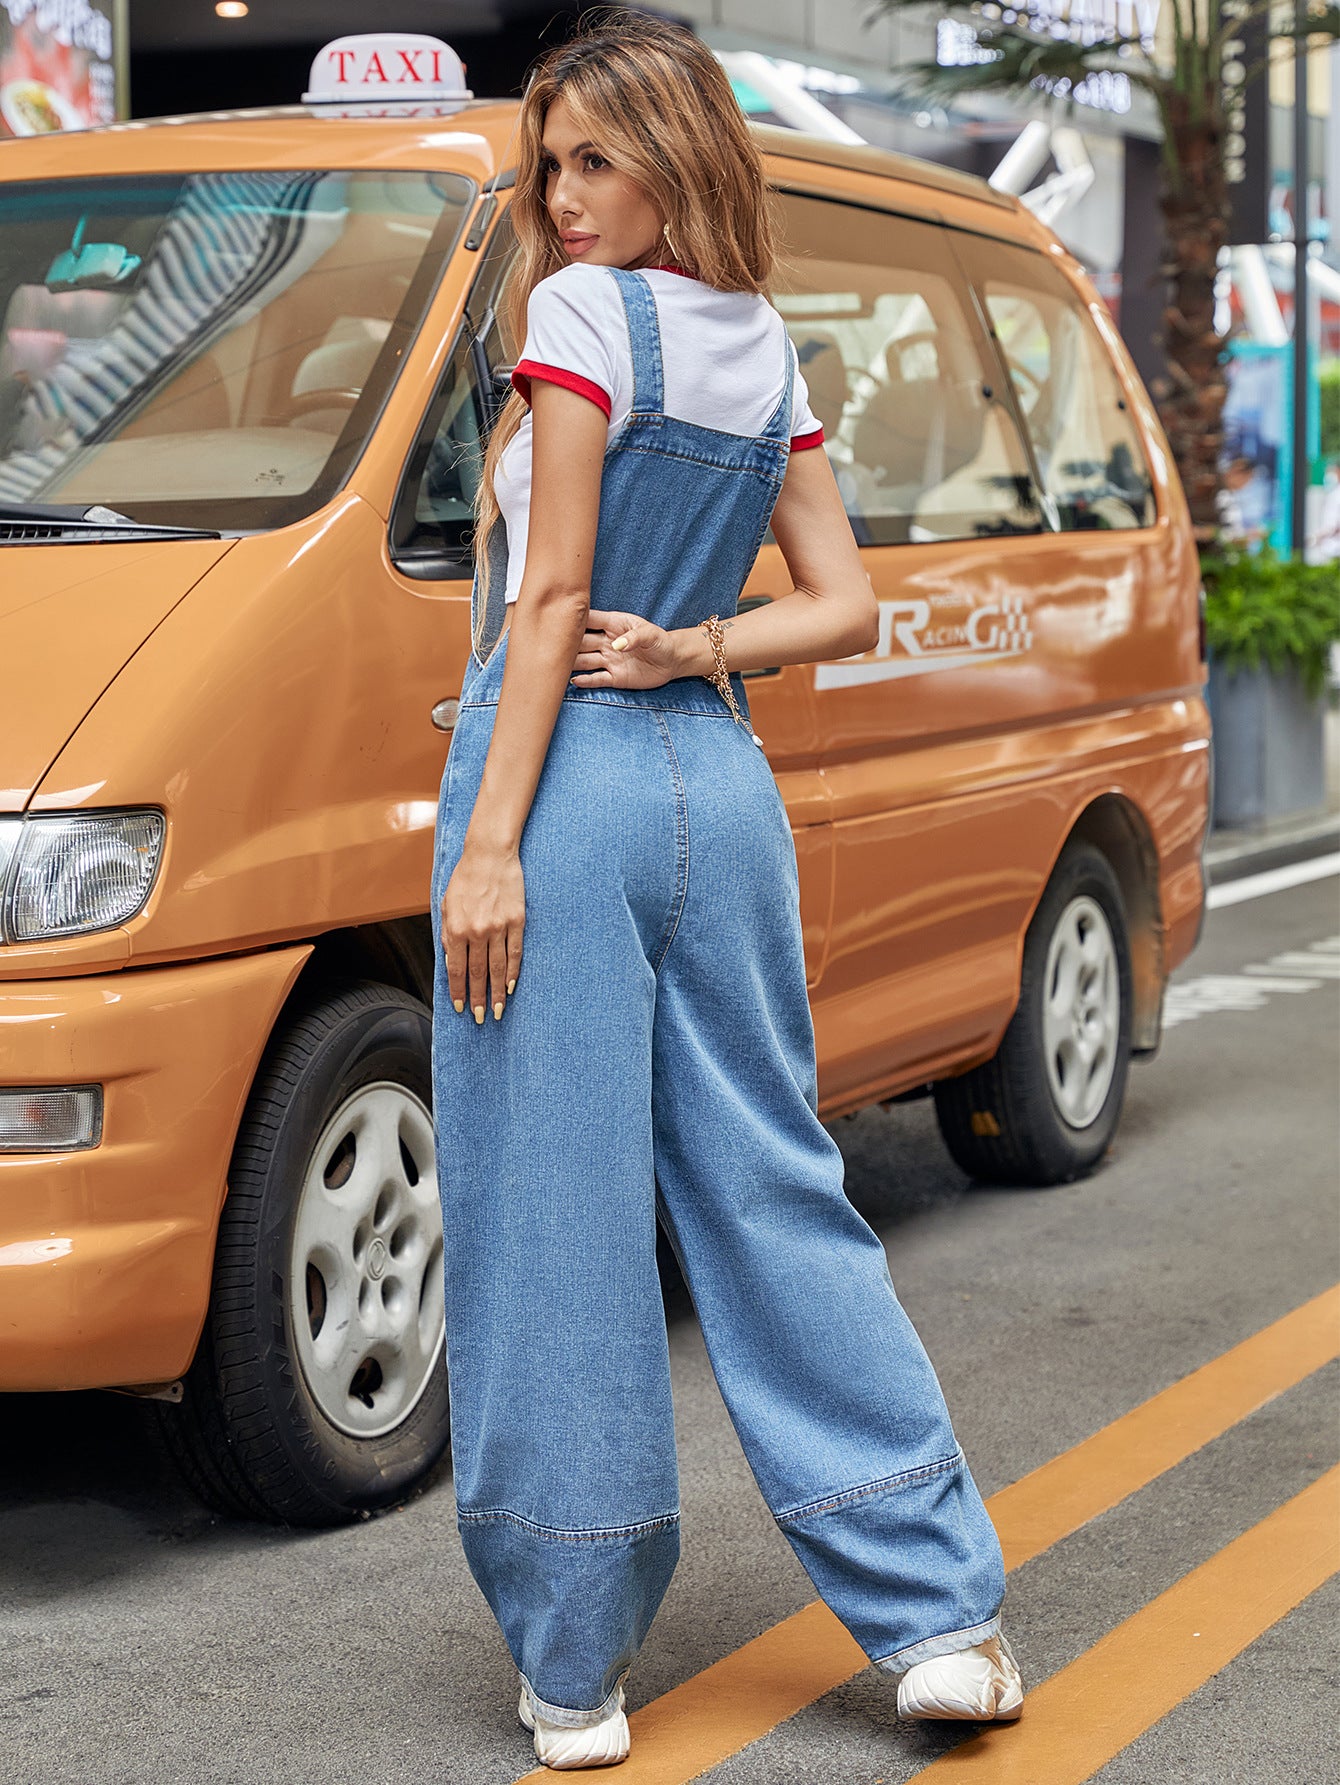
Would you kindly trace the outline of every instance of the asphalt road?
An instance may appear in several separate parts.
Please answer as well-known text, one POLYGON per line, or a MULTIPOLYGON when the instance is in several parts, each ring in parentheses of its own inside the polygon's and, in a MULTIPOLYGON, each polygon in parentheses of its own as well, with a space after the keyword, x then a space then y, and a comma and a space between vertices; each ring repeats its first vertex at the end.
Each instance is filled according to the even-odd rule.
MULTIPOLYGON (((137 1405, 110 1395, 8 1398, 0 1450, 0 1779, 8 1785, 270 1784, 507 1785, 534 1764, 528 1738, 515 1721, 515 1672, 457 1546, 448 1476, 407 1509, 337 1533, 297 1534, 214 1519, 166 1478, 137 1405)), ((886 1241, 894 1280, 940 1371, 959 1434, 984 1493, 992 1495, 1337 1282, 1337 983, 1279 989, 1299 966, 1248 975, 1340 933, 1334 877, 1211 912, 1199 950, 1177 976, 1176 1018, 1156 1059, 1133 1065, 1124 1121, 1109 1159, 1087 1182, 1054 1191, 975 1190, 949 1161, 924 1102, 837 1122, 852 1198, 886 1241)), ((1335 1365, 1311 1376, 1010 1576, 1006 1625, 1031 1687, 1083 1656, 1099 1639, 1308 1486, 1337 1461, 1335 1365)), ((682 1478, 683 1560, 629 1683, 629 1710, 648 1703, 810 1602, 814 1592, 761 1502, 719 1399, 682 1287, 668 1293, 682 1478)), ((1094 1774, 1107 1785, 1332 1785, 1339 1773, 1335 1581, 1313 1593, 1094 1774)), ((712 1770, 711 1785, 903 1785, 952 1742, 944 1731, 898 1724, 889 1678, 867 1669, 712 1770)))

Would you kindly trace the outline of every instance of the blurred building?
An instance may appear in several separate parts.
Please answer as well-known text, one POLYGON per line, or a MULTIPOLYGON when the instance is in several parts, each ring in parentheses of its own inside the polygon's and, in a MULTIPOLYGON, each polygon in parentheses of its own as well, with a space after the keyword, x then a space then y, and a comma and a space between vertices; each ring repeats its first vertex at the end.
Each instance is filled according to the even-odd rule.
POLYGON ((157 116, 179 111, 294 103, 305 89, 312 60, 322 45, 341 35, 382 29, 421 32, 448 40, 463 58, 470 88, 482 97, 518 93, 527 68, 542 47, 570 35, 581 8, 522 0, 391 0, 374 8, 364 0, 255 0, 222 14, 214 0, 129 0, 131 104, 135 116, 157 116))
POLYGON ((124 57, 128 38, 125 0, 0 0, 0 139, 112 122, 124 107, 126 90, 124 57))

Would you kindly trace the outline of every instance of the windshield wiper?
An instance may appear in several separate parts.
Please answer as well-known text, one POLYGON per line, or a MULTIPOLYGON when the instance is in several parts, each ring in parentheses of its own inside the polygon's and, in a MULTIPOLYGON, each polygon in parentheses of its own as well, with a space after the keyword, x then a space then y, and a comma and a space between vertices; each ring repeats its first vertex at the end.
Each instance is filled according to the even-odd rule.
POLYGON ((217 539, 223 537, 217 530, 141 522, 103 505, 19 504, 0 502, 0 530, 6 523, 54 529, 75 534, 123 535, 217 539))

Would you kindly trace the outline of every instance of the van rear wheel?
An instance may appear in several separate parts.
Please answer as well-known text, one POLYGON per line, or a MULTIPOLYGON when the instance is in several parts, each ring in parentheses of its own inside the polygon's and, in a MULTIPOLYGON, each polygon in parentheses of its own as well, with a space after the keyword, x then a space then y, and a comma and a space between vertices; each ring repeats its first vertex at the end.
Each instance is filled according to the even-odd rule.
POLYGON ((954 1160, 971 1176, 993 1183, 1047 1185, 1070 1181, 1091 1171, 1107 1150, 1120 1117, 1130 1057, 1132 987, 1128 935, 1120 887, 1106 857, 1089 843, 1074 843, 1062 853, 1025 936, 1018 1005, 995 1056, 970 1072, 935 1084, 934 1095, 940 1131, 954 1160))
POLYGON ((422 1482, 447 1449, 448 1423, 442 1284, 442 1232, 431 1119, 431 1016, 423 1003, 392 987, 357 981, 321 992, 273 1038, 251 1094, 231 1163, 228 1195, 221 1215, 210 1309, 181 1404, 157 1409, 169 1450, 196 1491, 219 1511, 301 1525, 335 1525, 397 1503, 422 1482))

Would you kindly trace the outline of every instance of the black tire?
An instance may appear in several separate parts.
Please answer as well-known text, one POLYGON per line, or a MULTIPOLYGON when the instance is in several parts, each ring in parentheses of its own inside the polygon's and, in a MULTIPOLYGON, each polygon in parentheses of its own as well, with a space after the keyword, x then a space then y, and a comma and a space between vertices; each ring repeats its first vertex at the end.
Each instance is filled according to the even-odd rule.
POLYGON ((1128 931, 1120 888, 1107 858, 1092 845, 1080 842, 1064 849, 1027 931, 1023 952, 1019 1001, 995 1057, 975 1069, 935 1084, 934 1097, 941 1134, 956 1163, 974 1178, 992 1184, 1045 1186, 1072 1181, 1090 1172, 1107 1151, 1119 1120, 1130 1060, 1132 988, 1128 931), (1118 1010, 1110 1084, 1098 1110, 1079 1126, 1067 1118, 1051 1085, 1044 1038, 1045 975, 1053 938, 1076 900, 1091 900, 1105 917, 1115 957, 1118 1010))
MULTIPOLYGON (((192 1489, 217 1511, 296 1525, 329 1527, 404 1501, 423 1483, 448 1448, 449 1410, 445 1356, 440 1344, 416 1401, 394 1428, 367 1437, 352 1434, 328 1418, 305 1375, 294 1321, 309 1320, 310 1270, 294 1293, 292 1255, 302 1189, 315 1151, 336 1114, 360 1092, 412 1098, 431 1112, 431 1016, 422 1002, 395 988, 353 981, 322 992, 287 1016, 268 1047, 240 1126, 219 1227, 209 1313, 180 1405, 156 1408, 167 1447, 192 1489)), ((400 1140, 408 1181, 419 1185, 422 1173, 400 1140)), ((430 1257, 420 1268, 425 1295, 434 1263, 430 1257)), ((432 1310, 421 1300, 426 1331, 433 1328, 432 1310)), ((441 1276, 440 1226, 435 1268, 441 1276)))

